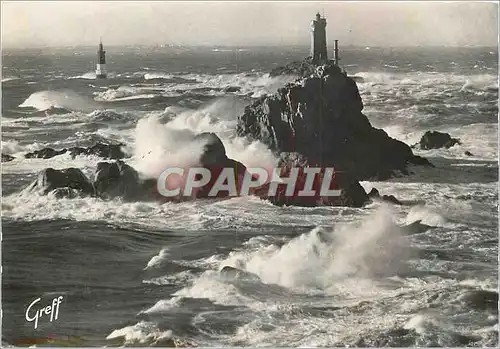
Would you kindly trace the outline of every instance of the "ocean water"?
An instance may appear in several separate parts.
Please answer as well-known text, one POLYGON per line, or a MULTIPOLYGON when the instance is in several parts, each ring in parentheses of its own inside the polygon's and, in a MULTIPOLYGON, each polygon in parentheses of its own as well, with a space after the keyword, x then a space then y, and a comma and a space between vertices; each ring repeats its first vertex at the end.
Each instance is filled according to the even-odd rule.
POLYGON ((161 346, 174 339, 178 345, 199 346, 498 346, 498 306, 488 301, 498 296, 498 48, 342 48, 342 63, 349 74, 364 78, 358 85, 370 123, 409 145, 416 143, 427 129, 448 132, 463 143, 448 149, 414 152, 429 159, 436 168, 414 168, 411 176, 380 182, 361 182, 367 191, 374 187, 407 203, 401 207, 376 202, 362 209, 277 207, 253 197, 162 204, 95 199, 64 199, 28 194, 23 190, 43 168, 78 167, 91 176, 99 158, 62 155, 49 159, 24 159, 22 154, 45 147, 87 146, 101 140, 125 142, 128 161, 146 177, 198 154, 185 139, 186 132, 215 131, 223 141, 229 156, 249 166, 273 166, 276 159, 264 145, 236 137, 236 118, 253 99, 272 92, 293 78, 287 77, 270 78, 267 73, 273 68, 307 56, 307 47, 259 48, 108 47, 107 52, 109 79, 94 79, 95 48, 73 48, 3 51, 2 90, 2 152, 16 156, 14 161, 2 164, 2 342, 10 345, 161 346), (24 318, 29 303, 40 297, 40 307, 49 304, 57 296, 63 296, 58 319, 50 322, 47 316, 40 317, 37 328, 24 318), (255 274, 261 279, 230 278, 217 273, 223 266, 233 266, 255 274), (432 228, 422 233, 410 234, 401 226, 420 220, 432 228), (53 106, 66 109, 49 116, 43 111, 53 106))

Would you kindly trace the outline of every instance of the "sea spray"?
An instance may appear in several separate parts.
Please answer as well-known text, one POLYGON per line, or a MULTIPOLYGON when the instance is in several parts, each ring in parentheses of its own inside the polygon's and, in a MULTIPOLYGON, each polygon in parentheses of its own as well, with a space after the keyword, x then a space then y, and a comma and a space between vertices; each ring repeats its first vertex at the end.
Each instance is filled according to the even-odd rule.
POLYGON ((232 98, 217 99, 201 108, 194 110, 179 108, 167 108, 166 113, 170 116, 167 122, 162 121, 163 117, 155 114, 139 120, 135 132, 135 163, 134 167, 146 177, 157 178, 161 172, 170 167, 176 167, 187 168, 199 165, 199 159, 204 149, 204 143, 194 142, 194 135, 205 132, 214 132, 219 136, 225 147, 227 156, 238 161, 249 167, 261 167, 270 171, 276 167, 278 161, 274 154, 263 144, 257 141, 252 142, 240 137, 234 137, 234 129, 238 113, 244 108, 244 104, 232 98))
POLYGON ((394 223, 392 211, 386 206, 382 206, 379 210, 367 217, 359 224, 345 224, 337 226, 333 229, 318 227, 291 240, 283 246, 278 246, 274 244, 263 246, 251 251, 234 251, 220 265, 235 265, 259 276, 264 283, 275 284, 296 289, 301 289, 307 292, 315 289, 319 289, 329 292, 338 292, 343 282, 351 278, 356 279, 368 279, 382 275, 392 276, 403 270, 406 260, 411 256, 402 238, 400 228, 394 223))
POLYGON ((135 162, 134 167, 144 176, 150 178, 157 178, 166 168, 173 167, 193 167, 199 164, 200 157, 204 149, 205 144, 202 142, 194 142, 195 135, 190 129, 176 129, 169 127, 169 124, 162 124, 157 116, 154 115, 149 117, 141 119, 136 126, 135 143, 135 162))

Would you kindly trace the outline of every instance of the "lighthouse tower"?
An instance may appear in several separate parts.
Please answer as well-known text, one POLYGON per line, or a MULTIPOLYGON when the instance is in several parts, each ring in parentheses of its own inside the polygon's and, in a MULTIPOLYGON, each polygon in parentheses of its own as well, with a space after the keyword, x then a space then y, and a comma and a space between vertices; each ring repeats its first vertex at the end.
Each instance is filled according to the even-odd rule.
POLYGON ((106 78, 107 76, 106 67, 105 52, 103 48, 102 39, 101 40, 99 46, 99 48, 97 54, 98 58, 98 62, 96 66, 96 77, 99 78, 106 78))
POLYGON ((322 64, 326 63, 327 59, 326 31, 326 19, 321 17, 319 13, 316 14, 316 19, 312 21, 311 25, 312 37, 311 48, 312 64, 322 64))

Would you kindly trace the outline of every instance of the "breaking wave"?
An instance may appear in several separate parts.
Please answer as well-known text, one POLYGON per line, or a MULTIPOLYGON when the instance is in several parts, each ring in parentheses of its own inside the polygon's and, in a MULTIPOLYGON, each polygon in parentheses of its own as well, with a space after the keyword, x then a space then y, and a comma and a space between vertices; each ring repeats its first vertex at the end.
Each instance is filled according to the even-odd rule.
POLYGON ((54 91, 47 90, 43 91, 39 91, 32 94, 21 104, 18 106, 24 108, 29 107, 34 108, 40 111, 44 111, 53 108, 62 108, 77 111, 85 111, 90 112, 98 108, 98 105, 92 100, 82 96, 70 90, 64 90, 54 91))

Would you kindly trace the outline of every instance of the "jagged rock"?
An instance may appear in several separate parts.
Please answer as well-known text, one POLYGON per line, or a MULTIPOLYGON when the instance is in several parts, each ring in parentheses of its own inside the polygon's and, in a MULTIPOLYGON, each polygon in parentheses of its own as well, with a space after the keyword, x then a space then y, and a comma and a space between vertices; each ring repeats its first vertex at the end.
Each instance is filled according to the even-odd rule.
POLYGON ((148 190, 143 191, 144 188, 136 170, 122 161, 119 160, 111 163, 105 162, 98 162, 95 174, 94 185, 97 194, 101 197, 109 199, 110 198, 120 197, 126 200, 138 199, 139 197, 143 197, 147 194, 152 194, 152 188, 147 188, 151 190, 148 190))
POLYGON ((49 159, 56 156, 64 154, 69 151, 72 158, 74 158, 79 155, 95 155, 107 159, 121 159, 125 157, 125 155, 121 148, 124 144, 107 144, 99 142, 92 146, 88 148, 80 147, 72 147, 68 149, 65 148, 60 150, 56 150, 49 147, 29 153, 25 154, 25 158, 36 158, 49 159))
POLYGON ((71 110, 70 110, 60 107, 51 106, 51 107, 45 110, 44 112, 46 116, 48 116, 58 114, 66 114, 71 113, 71 110))
POLYGON ((223 162, 227 159, 225 147, 219 137, 214 133, 209 132, 205 132, 199 134, 195 136, 195 141, 205 142, 204 151, 200 158, 201 165, 205 166, 217 164, 223 162))
POLYGON ((52 148, 49 147, 38 150, 34 151, 35 152, 24 154, 25 158, 34 158, 49 159, 56 156, 63 154, 67 152, 66 148, 60 150, 56 150, 52 148))
POLYGON ((105 159, 109 159, 116 160, 125 158, 125 153, 121 149, 124 144, 107 144, 99 142, 91 147, 87 148, 76 147, 70 148, 70 154, 73 158, 79 155, 95 155, 101 157, 105 159))
POLYGON ((1 162, 9 162, 15 159, 15 157, 8 154, 6 154, 2 153, 1 156, 1 162))
MULTIPOLYGON (((205 143, 205 147, 200 159, 200 163, 201 167, 208 169, 211 175, 209 183, 200 188, 196 192, 195 197, 200 198, 204 198, 209 197, 209 194, 224 169, 228 168, 233 170, 234 177, 236 181, 236 190, 239 194, 243 180, 246 173, 246 166, 237 161, 227 157, 225 148, 219 137, 214 133, 205 132, 197 135, 194 139, 205 143)), ((222 190, 217 192, 216 198, 221 198, 229 196, 230 192, 226 190, 222 190)))
POLYGON ((447 133, 443 133, 436 131, 427 131, 422 137, 419 143, 421 149, 426 150, 442 148, 449 148, 457 144, 461 144, 459 139, 453 138, 447 133))
POLYGON ((46 168, 38 174, 37 179, 29 186, 29 190, 34 190, 43 196, 53 192, 52 195, 58 197, 80 195, 94 195, 94 188, 90 180, 84 175, 82 171, 76 168, 69 168, 60 170, 56 170, 52 168, 46 168), (69 190, 71 189, 76 191, 69 190))
POLYGON ((284 66, 275 68, 269 73, 270 77, 274 77, 282 75, 294 75, 300 77, 306 77, 316 72, 316 66, 312 64, 311 56, 302 61, 295 61, 288 64, 284 66))
POLYGON ((395 196, 391 195, 384 195, 380 198, 384 201, 392 203, 396 205, 402 205, 402 204, 395 196))
POLYGON ((229 93, 239 92, 241 89, 241 87, 234 86, 231 86, 224 88, 224 92, 229 93))
MULTIPOLYGON (((294 76, 302 78, 308 77, 317 73, 318 71, 318 66, 313 64, 311 57, 307 57, 307 58, 301 61, 295 61, 288 64, 284 66, 275 68, 269 73, 270 77, 275 77, 279 76, 284 75, 294 76)), ((356 82, 362 83, 364 82, 364 78, 360 76, 348 76, 356 82)), ((330 65, 334 65, 334 60, 330 60, 325 64, 330 65)))
POLYGON ((356 83, 333 65, 327 64, 316 69, 313 75, 279 89, 275 95, 262 97, 246 108, 244 114, 238 118, 237 132, 239 136, 245 136, 253 140, 260 140, 276 153, 287 152, 298 152, 311 162, 334 167, 339 172, 345 173, 354 180, 386 180, 398 172, 408 175, 407 164, 424 165, 432 165, 425 159, 414 155, 411 150, 405 143, 389 137, 385 131, 372 127, 366 116, 362 114, 363 104, 356 83))
POLYGON ((398 205, 402 205, 402 204, 397 198, 392 195, 383 195, 381 196, 379 192, 376 188, 372 188, 372 189, 368 195, 369 198, 374 199, 374 198, 379 199, 398 205))

